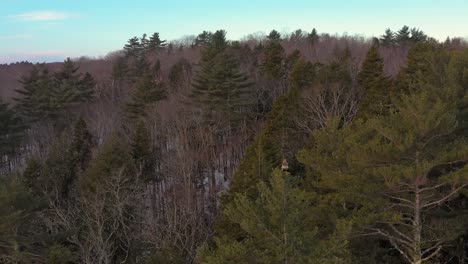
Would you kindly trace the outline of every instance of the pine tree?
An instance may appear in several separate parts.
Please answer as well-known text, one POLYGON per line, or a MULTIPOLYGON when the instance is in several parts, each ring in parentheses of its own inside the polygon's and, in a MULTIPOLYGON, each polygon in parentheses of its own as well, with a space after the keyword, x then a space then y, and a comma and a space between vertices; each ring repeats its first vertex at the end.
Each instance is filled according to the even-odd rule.
POLYGON ((416 28, 413 28, 410 30, 411 34, 410 41, 414 43, 423 42, 425 42, 426 41, 428 37, 427 36, 423 31, 416 28))
POLYGON ((363 98, 360 103, 358 116, 364 118, 370 116, 383 114, 388 111, 390 100, 390 81, 384 74, 383 68, 384 64, 383 60, 378 53, 377 47, 373 46, 369 50, 358 77, 358 81, 365 93, 363 98))
POLYGON ((464 95, 468 89, 468 49, 464 49, 464 50, 452 53, 447 68, 448 82, 455 87, 458 91, 457 93, 459 98, 461 99, 458 106, 460 113, 458 120, 460 127, 460 135, 468 135, 468 97, 464 95))
MULTIPOLYGON (((289 172, 294 175, 299 173, 303 168, 297 161, 294 154, 303 147, 304 134, 298 129, 297 124, 293 116, 300 116, 300 109, 299 105, 301 96, 301 90, 311 84, 315 79, 315 66, 306 62, 301 58, 297 62, 291 73, 290 82, 291 89, 286 93, 278 97, 274 102, 272 110, 267 116, 264 126, 255 139, 247 148, 235 174, 233 175, 228 192, 221 197, 221 203, 220 207, 224 208, 233 202, 235 196, 240 193, 245 194, 253 199, 258 198, 257 184, 262 181, 268 182, 273 170, 278 167, 281 161, 286 158, 289 163, 289 172)), ((218 234, 232 238, 240 238, 242 235, 239 230, 232 222, 221 215, 218 217, 215 228, 218 234)))
POLYGON ((309 33, 307 37, 311 44, 315 44, 319 39, 319 37, 316 29, 314 27, 311 32, 312 33, 309 33))
POLYGON ((161 40, 159 34, 158 32, 154 33, 153 34, 150 38, 148 45, 148 50, 151 51, 159 51, 165 48, 166 44, 166 40, 161 40))
POLYGON ((147 181, 156 181, 156 154, 155 149, 151 140, 149 132, 144 122, 141 119, 137 124, 132 141, 131 148, 131 154, 135 165, 137 170, 141 173, 143 179, 147 181))
POLYGON ((92 75, 90 73, 86 72, 83 77, 79 82, 77 88, 78 92, 78 96, 77 101, 81 102, 85 102, 90 101, 94 98, 95 92, 96 82, 92 75))
POLYGON ((450 243, 460 235, 466 222, 460 213, 448 213, 444 208, 450 201, 458 197, 468 184, 466 156, 468 152, 468 143, 466 139, 453 137, 458 125, 457 118, 456 98, 450 87, 445 87, 447 96, 438 96, 438 87, 427 85, 393 100, 396 109, 387 115, 372 118, 366 122, 359 122, 339 128, 336 120, 313 134, 314 147, 300 154, 299 159, 310 167, 311 172, 310 179, 315 188, 325 191, 324 201, 327 205, 342 209, 341 215, 349 215, 357 225, 355 231, 363 235, 374 235, 388 241, 400 254, 402 261, 410 263, 420 263, 434 259, 446 244, 450 243))
POLYGON ((22 121, 12 109, 10 109, 9 105, 3 102, 0 97, 0 165, 2 165, 5 157, 12 156, 18 151, 18 147, 23 139, 25 126, 22 123, 22 121))
POLYGON ((426 84, 431 84, 439 86, 445 85, 446 70, 449 59, 447 51, 437 45, 427 42, 423 43, 417 43, 408 51, 406 67, 402 68, 397 77, 397 93, 406 92, 416 89, 426 84))
POLYGON ((299 29, 295 30, 295 31, 291 33, 290 37, 290 41, 299 41, 303 39, 304 37, 304 32, 300 29, 299 29))
POLYGON ((70 145, 69 152, 72 166, 74 167, 73 172, 81 174, 86 170, 88 164, 91 160, 92 153, 92 149, 95 145, 92 135, 88 129, 86 121, 81 116, 76 123, 73 130, 72 139, 70 145))
POLYGON ((267 45, 265 46, 264 55, 263 61, 261 65, 261 69, 265 74, 271 78, 276 79, 280 78, 284 73, 283 69, 284 59, 284 49, 280 42, 280 37, 279 33, 273 30, 268 37, 269 41, 267 45))
POLYGON ((207 31, 204 31, 198 35, 195 40, 195 43, 193 43, 197 46, 205 45, 209 43, 211 40, 213 34, 212 33, 207 31))
POLYGON ((315 193, 307 192, 298 188, 297 179, 286 172, 275 170, 272 174, 269 184, 261 182, 257 185, 259 195, 257 199, 253 200, 245 194, 238 194, 233 203, 227 206, 223 212, 232 222, 237 223, 245 234, 243 239, 237 240, 225 237, 216 239, 216 248, 211 252, 207 250, 198 256, 203 263, 345 263, 347 255, 347 244, 346 237, 349 231, 349 227, 339 227, 341 233, 325 241, 313 215, 317 213, 312 206, 318 200, 315 193))
POLYGON ((281 41, 281 34, 277 31, 276 30, 272 30, 267 37, 269 41, 281 41))
POLYGON ((147 35, 145 32, 140 39, 140 42, 141 48, 143 51, 144 54, 149 48, 149 44, 150 40, 147 39, 147 35))
POLYGON ((181 58, 172 66, 169 72, 168 79, 169 77, 169 85, 174 89, 179 89, 191 79, 192 69, 191 63, 184 58, 181 58))
POLYGON ((228 122, 228 126, 233 126, 238 122, 245 119, 250 110, 252 103, 250 102, 248 94, 250 93, 251 82, 248 81, 248 76, 239 69, 239 63, 234 59, 232 54, 228 52, 222 52, 217 55, 211 61, 204 61, 201 70, 195 78, 192 84, 192 96, 196 103, 202 107, 211 123, 214 114, 228 122))
POLYGON ((90 262, 95 263, 102 261, 106 263, 120 263, 126 261, 137 262, 134 258, 137 247, 137 237, 132 234, 138 228, 135 224, 142 220, 139 215, 142 209, 140 204, 143 198, 138 195, 143 192, 141 188, 139 175, 135 168, 127 145, 123 143, 115 133, 106 140, 90 164, 84 175, 79 178, 79 192, 82 205, 80 217, 80 227, 79 238, 90 243, 91 248, 96 247, 104 249, 94 252, 89 256, 90 262), (93 230, 103 228, 97 233, 93 230))
POLYGON ((47 263, 50 264, 65 264, 72 263, 75 259, 72 252, 68 248, 58 244, 55 244, 48 249, 47 256, 47 263))
POLYGON ((139 56, 141 57, 136 58, 133 62, 130 73, 130 79, 133 83, 138 82, 138 80, 142 79, 142 77, 151 72, 151 66, 147 59, 143 56, 139 56))
POLYGON ((224 30, 218 30, 210 36, 209 40, 206 44, 206 48, 202 51, 202 62, 204 63, 208 63, 208 61, 213 60, 216 56, 217 55, 221 53, 228 47, 228 43, 226 39, 226 31, 224 30))
POLYGON ((73 103, 84 102, 91 100, 94 95, 95 82, 92 76, 88 72, 83 76, 78 72, 79 68, 69 57, 64 62, 61 70, 54 75, 54 79, 52 80, 51 93, 53 103, 57 104, 54 107, 59 111, 66 108, 73 103))
MULTIPOLYGON (((77 176, 78 169, 75 170, 75 166, 79 168, 78 164, 72 164, 73 159, 69 152, 70 146, 70 134, 65 132, 60 135, 54 143, 50 147, 46 157, 41 161, 35 176, 34 173, 27 177, 32 183, 33 189, 39 189, 47 197, 49 201, 53 201, 57 203, 66 204, 71 195, 71 192, 74 188, 75 181, 78 175, 77 176)), ((31 169, 34 169, 35 162, 30 164, 33 165, 31 169)))
POLYGON ((408 26, 403 26, 396 34, 395 40, 397 44, 401 45, 405 45, 409 43, 410 39, 410 30, 408 26))
POLYGON ((85 102, 92 100, 94 94, 95 82, 92 76, 88 73, 84 75, 78 72, 79 69, 69 57, 64 62, 61 70, 52 75, 45 69, 41 70, 34 68, 28 76, 23 77, 20 81, 23 87, 15 91, 22 96, 14 99, 17 101, 17 109, 21 116, 28 122, 35 122, 39 120, 49 119, 54 121, 61 117, 70 106, 85 102))
POLYGON ((112 177, 113 173, 122 173, 122 176, 131 178, 135 176, 133 164, 129 151, 128 146, 118 139, 117 135, 113 134, 107 140, 101 147, 96 156, 91 162, 86 172, 86 175, 80 179, 80 188, 83 188, 82 191, 95 191, 100 185, 105 183, 106 177, 112 177))
POLYGON ((26 188, 18 177, 13 176, 11 177, 1 177, 0 182, 0 262, 5 263, 31 263, 42 262, 41 256, 36 247, 45 241, 40 237, 44 235, 34 229, 37 224, 38 214, 40 210, 44 208, 43 200, 33 196, 26 188))
POLYGON ((111 76, 112 80, 117 81, 119 82, 124 80, 127 79, 130 72, 129 65, 128 67, 127 61, 125 57, 119 57, 113 65, 112 70, 111 76))
POLYGON ((124 52, 126 57, 133 57, 138 58, 142 56, 144 51, 141 42, 140 44, 140 40, 138 37, 134 37, 130 39, 129 39, 127 43, 124 47, 124 52))
POLYGON ((24 120, 29 123, 37 121, 46 118, 50 115, 49 110, 50 93, 51 79, 49 72, 45 69, 41 69, 34 67, 28 75, 21 78, 19 82, 22 84, 22 89, 15 90, 20 96, 15 98, 17 111, 24 120))
POLYGON ((380 41, 380 42, 383 46, 388 47, 394 45, 396 40, 395 39, 395 34, 390 30, 392 29, 387 28, 384 35, 381 36, 380 41))
POLYGON ((148 106, 161 100, 166 97, 166 93, 164 89, 162 83, 156 83, 153 76, 150 72, 146 72, 141 78, 138 82, 136 88, 132 94, 131 101, 125 105, 125 109, 131 119, 136 119, 140 117, 146 116, 146 110, 148 106))

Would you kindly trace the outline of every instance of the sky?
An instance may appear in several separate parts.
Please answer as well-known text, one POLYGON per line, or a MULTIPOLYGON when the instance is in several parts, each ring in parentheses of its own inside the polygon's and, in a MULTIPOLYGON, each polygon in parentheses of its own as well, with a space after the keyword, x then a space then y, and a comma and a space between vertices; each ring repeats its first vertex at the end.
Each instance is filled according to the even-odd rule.
POLYGON ((280 0, 163 0, 0 0, 0 64, 23 60, 34 62, 43 62, 60 61, 67 57, 75 57, 84 56, 97 57, 122 48, 129 38, 147 33, 159 32, 162 39, 173 40, 188 35, 195 35, 205 30, 226 29, 228 39, 239 39, 251 33, 262 32, 267 33, 273 29, 283 32, 289 32, 300 28, 309 32, 314 27, 321 33, 359 35, 368 37, 381 35, 387 27, 395 31, 404 25, 420 28, 429 35, 443 41, 447 37, 468 37, 468 0, 280 0))

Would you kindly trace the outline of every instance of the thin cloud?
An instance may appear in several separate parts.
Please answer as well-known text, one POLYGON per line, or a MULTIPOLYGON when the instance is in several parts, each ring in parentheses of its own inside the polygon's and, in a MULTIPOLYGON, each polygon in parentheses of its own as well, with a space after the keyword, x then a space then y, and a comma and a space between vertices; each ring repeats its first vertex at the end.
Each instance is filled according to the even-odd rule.
POLYGON ((59 55, 63 55, 67 53, 67 51, 63 50, 41 50, 39 51, 34 51, 26 52, 23 54, 30 56, 46 56, 59 55))
POLYGON ((14 15, 10 16, 11 18, 23 21, 52 21, 63 20, 71 18, 75 18, 79 16, 76 14, 64 12, 54 11, 36 11, 34 12, 28 12, 14 15))
POLYGON ((2 40, 6 40, 23 39, 31 39, 33 36, 30 34, 18 34, 14 35, 10 35, 0 36, 0 39, 2 40))
POLYGON ((62 61, 67 57, 75 57, 76 54, 74 52, 67 50, 35 50, 37 51, 19 52, 0 52, 0 64, 5 63, 9 63, 21 61, 40 62, 58 62, 62 61))

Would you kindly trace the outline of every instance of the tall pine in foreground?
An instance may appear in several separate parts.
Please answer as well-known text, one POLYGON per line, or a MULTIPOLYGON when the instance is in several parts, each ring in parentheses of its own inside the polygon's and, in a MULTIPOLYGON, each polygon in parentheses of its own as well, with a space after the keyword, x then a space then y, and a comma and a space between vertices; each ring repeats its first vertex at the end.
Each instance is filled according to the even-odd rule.
POLYGON ((452 86, 438 87, 427 85, 399 98, 392 99, 396 110, 385 116, 379 116, 339 128, 334 121, 313 135, 314 147, 301 153, 300 160, 310 167, 312 184, 324 192, 324 203, 339 210, 343 216, 348 215, 356 224, 355 231, 357 236, 374 236, 388 241, 405 263, 426 263, 437 261, 437 257, 449 248, 465 230, 466 224, 465 212, 449 206, 450 202, 463 196, 462 191, 468 184, 468 143, 465 138, 454 138, 458 125, 457 88, 452 86), (438 95, 441 88, 446 92, 444 96, 438 95))
POLYGON ((325 239, 319 235, 320 231, 314 216, 318 211, 311 207, 317 200, 317 194, 299 189, 297 179, 286 172, 275 170, 269 183, 261 182, 257 185, 259 195, 257 199, 253 200, 245 194, 237 194, 233 203, 227 206, 223 212, 231 221, 238 224, 245 233, 244 238, 239 240, 226 237, 215 238, 217 248, 211 251, 206 248, 199 253, 198 257, 201 263, 215 264, 230 263, 263 263, 267 264, 284 263, 348 263, 346 260, 348 256, 346 237, 349 231, 349 224, 340 223, 334 235, 325 239))
POLYGON ((40 210, 44 207, 43 201, 37 197, 34 197, 24 185, 19 177, 13 176, 9 177, 0 177, 0 263, 38 263, 42 262, 42 258, 40 250, 38 246, 44 243, 42 235, 35 228, 37 224, 38 214, 40 210))
MULTIPOLYGON (((278 97, 274 103, 272 111, 268 115, 263 128, 251 144, 247 147, 246 152, 230 182, 230 188, 221 198, 221 210, 233 203, 237 194, 241 193, 246 195, 251 199, 256 199, 258 196, 258 190, 256 187, 259 182, 268 182, 271 176, 272 171, 279 166, 283 159, 287 159, 289 163, 289 171, 294 175, 300 171, 301 167, 295 159, 295 154, 302 146, 302 141, 304 138, 304 133, 298 129, 294 118, 289 117, 299 115, 299 103, 302 89, 303 89, 312 83, 315 77, 315 66, 310 63, 306 63, 303 59, 298 59, 290 76, 290 83, 292 88, 286 93, 278 97)), ((219 235, 237 239, 244 236, 238 225, 223 215, 219 215, 215 225, 216 230, 219 235)))

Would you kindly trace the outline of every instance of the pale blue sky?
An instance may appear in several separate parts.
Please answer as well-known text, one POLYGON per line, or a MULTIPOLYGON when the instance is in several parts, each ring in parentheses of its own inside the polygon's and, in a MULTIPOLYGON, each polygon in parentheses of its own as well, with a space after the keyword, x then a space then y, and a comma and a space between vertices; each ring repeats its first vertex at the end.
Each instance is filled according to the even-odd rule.
POLYGON ((169 40, 179 38, 184 35, 193 35, 205 30, 227 29, 229 39, 238 39, 250 33, 261 31, 268 32, 272 29, 283 31, 292 31, 299 28, 309 31, 315 27, 319 32, 371 36, 381 35, 388 26, 395 31, 405 25, 420 28, 430 35, 442 40, 449 36, 468 37, 468 0, 389 0, 385 1, 369 0, 285 0, 281 1, 269 0, 234 0, 230 1, 200 0, 112 0, 0 0, 0 63, 26 59, 33 61, 52 61, 61 60, 68 56, 75 57, 83 55, 94 56, 104 55, 110 51, 120 49, 131 36, 139 36, 143 33, 160 32, 161 37, 169 40))

